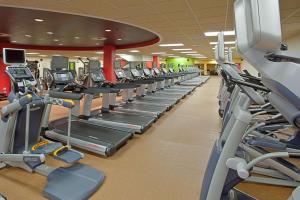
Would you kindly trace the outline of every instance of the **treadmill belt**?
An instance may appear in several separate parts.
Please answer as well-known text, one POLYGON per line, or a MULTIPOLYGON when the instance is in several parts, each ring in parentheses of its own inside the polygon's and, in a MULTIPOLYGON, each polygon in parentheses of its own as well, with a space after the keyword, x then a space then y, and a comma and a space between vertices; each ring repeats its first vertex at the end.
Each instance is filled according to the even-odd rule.
POLYGON ((108 121, 116 122, 127 123, 135 125, 143 125, 147 126, 150 123, 154 121, 154 119, 153 117, 137 115, 125 113, 119 112, 113 113, 115 112, 109 112, 111 113, 107 113, 97 114, 99 115, 94 117, 108 121))
MULTIPOLYGON (((128 132, 102 127, 77 121, 72 121, 71 128, 71 137, 84 140, 85 141, 95 143, 95 141, 105 142, 108 143, 113 144, 117 144, 125 138, 129 138, 132 134, 128 132)), ((67 120, 63 123, 61 123, 54 125, 54 129, 53 131, 63 135, 67 135, 67 126, 68 124, 67 120)))
POLYGON ((162 112, 166 111, 166 107, 164 106, 156 106, 152 105, 140 104, 128 103, 124 105, 122 105, 122 108, 127 109, 141 110, 145 111, 154 112, 162 112))

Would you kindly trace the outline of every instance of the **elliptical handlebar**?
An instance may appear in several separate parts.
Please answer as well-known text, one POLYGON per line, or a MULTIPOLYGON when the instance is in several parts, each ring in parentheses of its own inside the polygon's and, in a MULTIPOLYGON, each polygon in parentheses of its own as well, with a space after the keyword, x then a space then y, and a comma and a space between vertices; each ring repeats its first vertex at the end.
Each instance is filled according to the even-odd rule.
POLYGON ((11 103, 5 106, 1 109, 1 113, 4 117, 19 110, 23 107, 31 102, 32 102, 32 95, 28 94, 22 97, 18 100, 11 103))

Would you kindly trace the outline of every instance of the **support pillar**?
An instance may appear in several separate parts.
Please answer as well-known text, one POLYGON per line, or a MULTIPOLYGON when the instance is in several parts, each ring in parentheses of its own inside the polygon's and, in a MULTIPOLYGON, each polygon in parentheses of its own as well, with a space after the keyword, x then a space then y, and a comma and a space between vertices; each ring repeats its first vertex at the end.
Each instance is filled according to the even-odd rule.
POLYGON ((115 52, 116 51, 115 46, 111 45, 105 45, 103 48, 103 53, 104 51, 103 58, 103 69, 105 77, 108 81, 110 81, 114 83, 116 82, 116 77, 114 71, 115 52))
POLYGON ((154 66, 156 66, 158 68, 160 68, 159 57, 157 56, 153 56, 153 61, 152 59, 154 66))
POLYGON ((207 63, 205 63, 204 66, 204 75, 207 76, 207 63))
MULTIPOLYGON (((9 77, 6 73, 5 71, 6 67, 6 66, 3 62, 3 57, 0 57, 0 93, 6 96, 8 96, 11 90, 10 85, 10 81, 9 77)), ((1 53, 0 52, 1 55, 4 47, 0 45, 0 51, 1 53)))

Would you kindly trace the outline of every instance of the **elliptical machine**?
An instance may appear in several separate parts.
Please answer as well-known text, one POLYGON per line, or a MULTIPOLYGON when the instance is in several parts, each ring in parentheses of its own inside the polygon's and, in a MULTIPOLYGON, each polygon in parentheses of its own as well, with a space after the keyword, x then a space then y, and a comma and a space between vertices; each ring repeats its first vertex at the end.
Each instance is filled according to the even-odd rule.
MULTIPOLYGON (((37 95, 35 91, 36 80, 25 64, 25 50, 17 49, 3 49, 3 57, 4 63, 8 65, 6 71, 10 78, 12 83, 12 91, 8 98, 10 103, 2 108, 1 112, 2 116, 0 120, 0 169, 8 166, 20 168, 32 173, 35 172, 48 177, 48 182, 43 192, 44 196, 49 199, 88 199, 100 186, 103 182, 104 178, 104 174, 97 170, 86 165, 80 164, 78 161, 85 157, 82 153, 72 149, 69 143, 65 146, 60 143, 47 140, 40 137, 42 119, 44 118, 45 105, 50 104, 59 105, 70 109, 75 105, 73 100, 81 99, 82 95, 59 92, 53 92, 48 94, 43 98, 37 95), (53 168, 45 165, 46 155, 52 156, 56 159, 68 165, 66 167, 53 168)), ((70 138, 71 119, 70 117, 68 131, 70 138)))

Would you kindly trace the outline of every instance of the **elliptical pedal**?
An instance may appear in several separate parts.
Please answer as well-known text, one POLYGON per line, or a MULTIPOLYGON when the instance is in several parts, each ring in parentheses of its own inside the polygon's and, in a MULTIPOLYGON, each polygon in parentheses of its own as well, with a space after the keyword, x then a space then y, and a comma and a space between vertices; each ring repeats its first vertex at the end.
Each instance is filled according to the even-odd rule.
POLYGON ((54 151, 52 155, 54 156, 54 159, 70 164, 73 164, 77 162, 83 158, 84 156, 81 152, 71 149, 67 146, 62 146, 62 147, 54 151))
POLYGON ((38 143, 31 148, 31 152, 35 154, 47 154, 47 155, 51 154, 54 158, 55 159, 63 162, 69 164, 73 164, 77 162, 84 157, 82 153, 72 149, 67 146, 63 146, 62 143, 56 142, 52 142, 45 140, 38 143))

